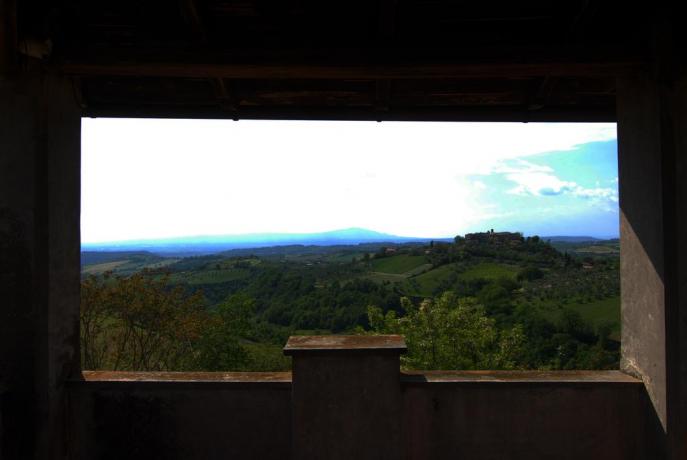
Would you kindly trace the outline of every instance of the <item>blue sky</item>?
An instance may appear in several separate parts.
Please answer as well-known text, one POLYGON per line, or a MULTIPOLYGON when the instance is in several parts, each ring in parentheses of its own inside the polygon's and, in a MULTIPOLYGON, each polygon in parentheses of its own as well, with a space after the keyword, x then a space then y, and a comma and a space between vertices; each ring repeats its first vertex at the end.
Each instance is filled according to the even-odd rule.
POLYGON ((619 233, 618 185, 617 164, 617 141, 611 140, 581 144, 570 151, 554 151, 506 161, 486 175, 475 175, 470 177, 484 190, 480 201, 486 207, 493 210, 493 215, 472 226, 472 231, 485 228, 516 229, 527 234, 552 235, 585 235, 601 237, 617 237, 619 233))
POLYGON ((489 228, 543 235, 584 235, 616 238, 619 230, 616 129, 614 124, 344 122, 117 119, 82 119, 82 188, 81 231, 83 243, 106 242, 186 236, 258 233, 304 233, 359 227, 402 236, 446 237, 489 228))

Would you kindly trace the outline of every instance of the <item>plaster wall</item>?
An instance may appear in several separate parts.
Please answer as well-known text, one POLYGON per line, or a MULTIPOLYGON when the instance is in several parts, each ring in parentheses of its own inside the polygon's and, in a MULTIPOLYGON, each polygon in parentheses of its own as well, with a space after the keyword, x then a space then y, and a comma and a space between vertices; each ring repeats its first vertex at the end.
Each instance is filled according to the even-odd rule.
POLYGON ((0 297, 3 303, 0 314, 0 452, 11 458, 47 458, 64 453, 62 420, 64 382, 79 372, 78 332, 79 284, 80 112, 74 101, 70 79, 48 75, 4 75, 0 76, 0 245, 0 297))
POLYGON ((622 355, 621 368, 641 378, 644 382, 664 431, 667 423, 665 386, 666 382, 665 303, 664 277, 663 214, 663 192, 658 91, 656 86, 647 75, 618 80, 618 137, 621 222, 621 281, 622 355))
POLYGON ((291 459, 291 383, 162 382, 75 382, 69 388, 69 434, 70 458, 87 460, 108 459, 244 459, 291 459))
POLYGON ((657 457, 680 459, 687 457, 687 290, 687 249, 685 245, 687 200, 687 139, 685 130, 687 99, 687 79, 683 73, 661 69, 653 74, 646 73, 620 79, 617 86, 620 196, 621 218, 621 265, 622 369, 642 379, 659 422, 652 432, 657 457))
POLYGON ((68 386, 68 447, 70 459, 202 458, 207 459, 233 458, 240 459, 344 458, 338 454, 355 452, 355 460, 387 458, 424 459, 464 458, 479 459, 656 459, 644 433, 653 409, 641 382, 616 372, 587 372, 588 381, 558 381, 542 381, 550 376, 540 372, 541 381, 519 381, 518 373, 492 381, 466 380, 459 371, 443 381, 426 381, 421 373, 409 379, 390 369, 369 370, 366 378, 348 386, 350 391, 336 388, 340 381, 323 378, 351 370, 348 358, 317 359, 312 367, 299 369, 301 382, 312 378, 324 382, 319 389, 309 387, 309 404, 297 403, 296 381, 209 382, 149 381, 75 381, 68 386), (379 417, 380 412, 395 412, 401 435, 389 434, 389 420, 379 417), (389 400, 375 393, 378 389, 393 393, 392 382, 400 397, 389 400), (394 383, 385 374, 397 375, 394 383))
POLYGON ((501 459, 582 459, 627 460, 656 458, 645 443, 644 428, 645 416, 651 416, 651 406, 641 384, 579 383, 533 383, 511 382, 488 383, 470 382, 466 383, 439 383, 407 384, 403 386, 403 439, 407 459, 451 459, 462 458, 474 460, 501 459))

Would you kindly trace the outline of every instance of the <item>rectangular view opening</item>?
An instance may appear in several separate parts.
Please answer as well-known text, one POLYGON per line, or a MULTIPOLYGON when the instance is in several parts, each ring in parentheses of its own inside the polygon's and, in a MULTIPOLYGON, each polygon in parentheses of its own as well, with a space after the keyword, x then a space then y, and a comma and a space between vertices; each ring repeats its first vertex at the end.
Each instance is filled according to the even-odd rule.
POLYGON ((82 119, 81 296, 81 345, 83 369, 143 371, 277 371, 291 368, 281 349, 290 335, 359 334, 403 334, 409 347, 402 364, 408 370, 531 369, 618 369, 620 336, 619 223, 616 124, 464 123, 169 120, 164 119, 82 119))

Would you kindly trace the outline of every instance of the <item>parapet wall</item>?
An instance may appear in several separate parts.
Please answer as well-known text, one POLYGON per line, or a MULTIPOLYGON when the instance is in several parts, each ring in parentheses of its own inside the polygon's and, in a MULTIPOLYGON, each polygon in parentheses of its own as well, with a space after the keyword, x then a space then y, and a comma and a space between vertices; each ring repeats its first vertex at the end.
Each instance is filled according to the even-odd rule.
POLYGON ((282 459, 289 458, 291 447, 291 373, 139 373, 85 372, 85 381, 72 382, 69 387, 69 427, 68 439, 70 458, 87 460, 98 459, 282 459))
POLYGON ((619 459, 627 460, 656 457, 646 455, 644 409, 650 407, 643 385, 633 378, 616 371, 528 372, 497 372, 430 372, 405 375, 402 379, 404 424, 403 429, 405 451, 408 459, 619 459))
POLYGON ((524 372, 432 372, 400 373, 399 355, 406 347, 397 335, 377 338, 299 339, 284 350, 294 358, 294 373, 150 373, 85 372, 83 381, 72 382, 68 388, 68 455, 74 459, 228 459, 551 459, 659 459, 649 440, 651 406, 641 382, 618 371, 524 372))

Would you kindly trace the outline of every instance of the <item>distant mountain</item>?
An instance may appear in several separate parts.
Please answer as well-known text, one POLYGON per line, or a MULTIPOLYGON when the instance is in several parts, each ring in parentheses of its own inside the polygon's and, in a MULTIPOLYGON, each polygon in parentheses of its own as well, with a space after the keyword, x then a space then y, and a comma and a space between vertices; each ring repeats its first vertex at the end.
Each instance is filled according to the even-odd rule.
MULTIPOLYGON (((217 235, 184 237, 150 240, 137 240, 103 243, 90 243, 82 244, 82 251, 148 251, 159 254, 207 254, 236 249, 255 248, 292 245, 316 245, 321 246, 344 245, 351 245, 376 242, 398 243, 415 242, 425 242, 433 239, 425 238, 404 237, 382 233, 362 228, 349 228, 345 229, 316 233, 263 233, 236 235, 217 235)), ((434 240, 453 240, 447 239, 435 238, 434 240)))

